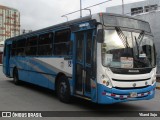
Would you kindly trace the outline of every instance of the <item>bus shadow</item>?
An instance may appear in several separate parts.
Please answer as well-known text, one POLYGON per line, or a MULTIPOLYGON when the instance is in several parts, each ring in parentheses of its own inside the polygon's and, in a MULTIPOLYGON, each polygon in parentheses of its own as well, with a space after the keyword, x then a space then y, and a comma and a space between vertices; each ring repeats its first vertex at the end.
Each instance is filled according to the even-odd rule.
POLYGON ((74 99, 73 104, 81 108, 88 110, 93 111, 93 110, 98 112, 98 111, 100 112, 107 111, 105 112, 109 111, 107 112, 112 111, 137 111, 144 110, 144 108, 140 106, 135 104, 131 104, 128 102, 129 103, 125 102, 123 103, 107 104, 108 105, 104 104, 99 104, 93 103, 89 101, 83 99, 75 98, 74 99))
MULTIPOLYGON (((102 112, 103 114, 103 112, 120 111, 138 111, 143 110, 145 109, 135 104, 125 103, 119 103, 104 105, 93 103, 89 101, 79 98, 73 97, 71 102, 70 104, 71 106, 75 106, 83 110, 91 111, 93 112, 97 112, 94 114, 98 114, 102 112)), ((17 86, 22 87, 26 89, 29 89, 40 94, 42 94, 53 99, 57 99, 58 101, 58 98, 55 91, 47 89, 47 88, 42 87, 29 83, 25 82, 21 82, 21 84, 17 86)), ((9 82, 13 84, 14 84, 13 80, 6 80, 9 82)))
POLYGON ((54 91, 40 86, 32 84, 27 82, 21 81, 19 85, 15 85, 14 83, 14 81, 13 80, 9 80, 7 81, 13 84, 16 86, 26 88, 24 89, 28 89, 37 93, 42 94, 48 97, 57 98, 56 96, 56 92, 54 91))

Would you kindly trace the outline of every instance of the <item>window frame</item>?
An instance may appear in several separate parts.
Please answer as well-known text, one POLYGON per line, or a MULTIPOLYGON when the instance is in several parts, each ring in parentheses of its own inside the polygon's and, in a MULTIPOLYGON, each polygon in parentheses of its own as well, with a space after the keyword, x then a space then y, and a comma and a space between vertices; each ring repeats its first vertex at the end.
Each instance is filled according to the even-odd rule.
MULTIPOLYGON (((28 36, 26 40, 26 47, 25 48, 26 56, 37 56, 37 53, 38 49, 37 51, 38 47, 38 42, 39 36, 37 35, 30 35, 32 36, 28 36), (36 48, 36 54, 30 55, 32 54, 28 54, 27 50, 28 51, 27 49, 29 48, 36 48), (36 45, 29 45, 30 39, 35 37, 37 40, 37 41, 36 45)), ((32 41, 33 41, 33 40, 32 39, 32 41)))
MULTIPOLYGON (((55 31, 54 36, 53 49, 53 55, 56 56, 64 57, 67 56, 71 56, 70 52, 72 52, 71 48, 70 50, 71 44, 71 33, 72 33, 70 28, 67 28, 63 29, 55 31), (68 43, 68 49, 65 50, 68 50, 67 54, 58 54, 55 52, 55 48, 56 46, 54 45, 63 45, 61 44, 65 44, 66 47, 68 43), (56 38, 58 35, 56 37, 56 33, 61 32, 63 32, 60 34, 63 34, 64 31, 67 31, 68 32, 67 35, 68 33, 67 38, 68 36, 67 41, 58 42, 57 43, 56 38), (55 41, 56 41, 56 42, 55 43, 55 41)), ((62 36, 64 35, 60 35, 62 36)))
POLYGON ((55 35, 53 31, 47 31, 49 32, 45 32, 41 34, 39 34, 39 37, 37 45, 37 56, 52 56, 53 55, 53 51, 54 47, 53 49, 54 35, 55 35), (51 34, 50 43, 46 44, 48 43, 44 44, 46 43, 43 44, 41 44, 43 43, 39 44, 40 40, 40 37, 46 34, 51 34), (51 45, 51 49, 50 54, 46 55, 48 54, 39 54, 39 47, 47 46, 51 45))
MULTIPOLYGON (((26 56, 25 48, 26 49, 26 42, 27 42, 27 39, 25 37, 22 37, 22 38, 16 40, 16 56, 26 56), (18 42, 21 41, 22 42, 22 41, 25 41, 23 46, 21 47, 21 46, 20 47, 18 42), (20 52, 20 53, 18 52, 19 49, 23 49, 23 53, 20 52), (20 55, 19 55, 20 54, 20 55)), ((20 44, 21 44, 21 43, 20 44)))
POLYGON ((11 57, 13 57, 17 56, 17 49, 16 51, 17 47, 17 40, 13 40, 12 42, 11 53, 11 57), (13 49, 13 44, 15 41, 15 47, 13 49), (13 51, 14 49, 14 53, 13 55, 13 51))

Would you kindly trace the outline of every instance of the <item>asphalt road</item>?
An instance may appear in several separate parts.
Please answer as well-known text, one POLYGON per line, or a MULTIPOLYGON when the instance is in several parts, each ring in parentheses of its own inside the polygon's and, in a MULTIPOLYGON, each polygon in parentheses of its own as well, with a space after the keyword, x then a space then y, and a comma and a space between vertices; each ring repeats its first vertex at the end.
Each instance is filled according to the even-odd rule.
MULTIPOLYGON (((0 65, 0 111, 94 111, 144 111, 160 111, 160 90, 156 90, 156 95, 154 99, 150 100, 126 102, 127 103, 119 103, 111 105, 99 105, 91 103, 91 102, 80 99, 74 98, 74 99, 73 103, 69 104, 67 104, 60 102, 53 91, 51 91, 29 84, 23 83, 22 85, 18 86, 13 83, 12 79, 8 78, 5 77, 2 72, 2 68, 0 65)), ((117 118, 121 120, 127 120, 127 118, 117 118)), ((102 117, 98 118, 92 118, 95 119, 102 119, 102 117)), ((135 119, 133 118, 129 118, 130 120, 135 119)), ((79 119, 83 119, 84 120, 81 116, 79 119)), ((97 112, 92 113, 95 115, 96 113, 97 112)), ((114 118, 110 118, 114 120, 116 119, 114 118)), ((74 119, 75 118, 71 118, 70 120, 74 119)), ((116 114, 114 112, 115 116, 116 118, 116 114)), ((137 118, 140 119, 144 119, 142 118, 137 118)), ((151 118, 147 119, 150 120, 150 119, 151 118)))

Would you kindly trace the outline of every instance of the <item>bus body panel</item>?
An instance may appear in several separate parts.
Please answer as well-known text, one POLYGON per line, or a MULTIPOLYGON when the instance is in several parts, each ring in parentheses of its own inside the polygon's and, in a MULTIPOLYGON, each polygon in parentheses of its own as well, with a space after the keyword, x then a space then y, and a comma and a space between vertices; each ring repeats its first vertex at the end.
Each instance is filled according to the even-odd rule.
MULTIPOLYGON (((19 75, 19 79, 23 81, 28 82, 44 87, 55 90, 55 78, 59 72, 64 73, 67 77, 72 78, 72 61, 70 60, 64 60, 64 58, 46 57, 40 58, 42 57, 32 57, 34 58, 28 57, 18 57, 16 58, 11 59, 12 63, 11 64, 13 65, 12 68, 16 67, 17 68, 18 68, 19 75), (25 68, 26 66, 26 70, 25 68)), ((13 72, 13 71, 14 70, 10 71, 13 72)))
POLYGON ((154 98, 155 94, 155 90, 156 84, 155 84, 152 86, 151 86, 144 88, 139 88, 122 90, 113 88, 112 89, 108 88, 101 84, 98 84, 98 103, 101 104, 111 104, 119 102, 135 101, 138 100, 148 100, 154 98), (132 92, 136 92, 138 95, 138 96, 134 98, 130 97, 130 95, 132 92))

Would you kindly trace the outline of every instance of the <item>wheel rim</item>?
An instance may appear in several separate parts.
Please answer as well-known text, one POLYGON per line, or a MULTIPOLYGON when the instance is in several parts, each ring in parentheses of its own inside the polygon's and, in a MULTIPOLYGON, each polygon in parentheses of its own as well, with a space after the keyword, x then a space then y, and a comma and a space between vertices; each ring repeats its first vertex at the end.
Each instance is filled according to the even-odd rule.
POLYGON ((67 90, 67 86, 65 82, 61 82, 60 85, 60 93, 61 97, 65 96, 67 90))

